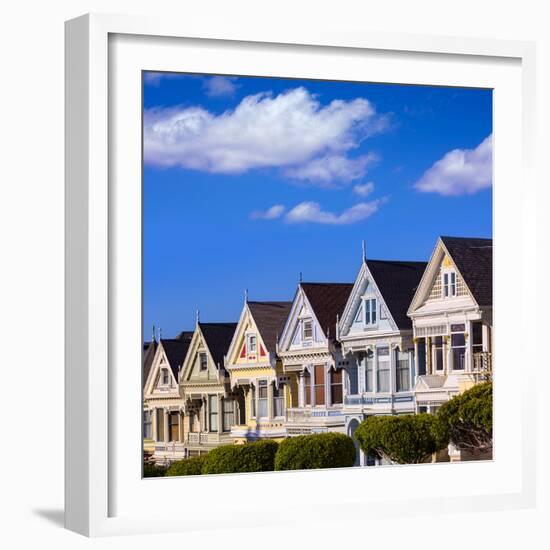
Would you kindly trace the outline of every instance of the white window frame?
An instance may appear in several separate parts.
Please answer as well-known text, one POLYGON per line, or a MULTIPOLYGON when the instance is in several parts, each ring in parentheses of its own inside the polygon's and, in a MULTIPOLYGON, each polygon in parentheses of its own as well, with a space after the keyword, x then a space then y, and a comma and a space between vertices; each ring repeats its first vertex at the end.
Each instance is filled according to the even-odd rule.
POLYGON ((453 298, 457 296, 457 288, 458 278, 456 270, 453 268, 442 269, 441 278, 442 295, 444 299, 448 299, 453 298), (454 282, 450 279, 454 278, 454 282))
POLYGON ((208 370, 208 358, 206 352, 200 352, 199 355, 199 370, 200 372, 204 372, 208 370), (203 357, 205 358, 204 367, 203 369, 203 357))
POLYGON ((302 341, 309 341, 313 340, 313 330, 314 332, 313 322, 312 318, 306 318, 301 321, 302 328, 302 341), (306 336, 306 324, 307 322, 310 326, 310 331, 311 335, 310 336, 306 336))
POLYGON ((257 335, 254 333, 250 334, 247 334, 246 339, 246 347, 247 355, 252 354, 258 354, 258 344, 257 335), (251 343, 254 342, 254 348, 252 351, 252 348, 251 343))
POLYGON ((164 386, 169 386, 170 384, 170 375, 167 367, 161 367, 161 385, 164 386))
POLYGON ((376 296, 369 296, 367 297, 363 297, 363 323, 365 327, 375 327, 378 325, 379 313, 379 302, 376 296), (375 319, 372 323, 372 315, 373 311, 370 306, 374 301, 374 313, 375 319), (367 313, 367 304, 369 304, 368 314, 367 313))

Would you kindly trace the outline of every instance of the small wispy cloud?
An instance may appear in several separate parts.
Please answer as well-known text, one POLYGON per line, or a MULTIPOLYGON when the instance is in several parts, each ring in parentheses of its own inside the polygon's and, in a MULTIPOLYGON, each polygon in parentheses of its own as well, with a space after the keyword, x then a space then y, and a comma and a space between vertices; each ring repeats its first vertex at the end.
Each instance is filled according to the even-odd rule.
POLYGON ((373 182, 367 182, 369 183, 362 184, 358 184, 353 187, 353 192, 357 195, 361 197, 365 198, 371 194, 374 190, 375 187, 373 182))
POLYGON ((378 160, 378 156, 372 152, 355 158, 350 158, 344 155, 332 154, 316 158, 298 167, 289 169, 285 171, 285 175, 290 178, 324 186, 333 186, 335 181, 340 182, 344 184, 362 177, 366 174, 367 168, 378 160))
POLYGON ((155 86, 159 86, 162 80, 172 80, 190 76, 183 73, 163 72, 146 71, 143 75, 143 80, 146 85, 155 86))
POLYGON ((385 199, 377 199, 372 201, 359 203, 339 213, 322 210, 321 206, 316 202, 310 201, 302 202, 290 210, 285 217, 285 221, 289 223, 312 223, 336 225, 346 225, 356 223, 364 220, 370 217, 379 210, 380 206, 385 202, 385 199))
POLYGON ((415 188, 422 192, 432 192, 447 196, 456 196, 475 193, 492 186, 492 133, 474 149, 455 149, 447 153, 430 167, 415 184, 415 188))
POLYGON ((203 89, 206 95, 210 97, 233 96, 238 87, 237 81, 236 77, 214 76, 206 78, 203 82, 203 89))
POLYGON ((285 205, 275 205, 264 211, 258 210, 254 211, 250 214, 251 219, 260 219, 271 220, 276 219, 283 215, 285 211, 285 205))
POLYGON ((198 106, 190 107, 151 108, 144 112, 144 160, 146 164, 164 167, 178 166, 184 168, 220 174, 242 174, 254 169, 275 168, 285 177, 325 187, 337 187, 364 176, 368 167, 375 157, 372 153, 366 153, 356 158, 349 156, 366 138, 385 129, 385 117, 379 114, 367 99, 338 100, 322 105, 314 94, 301 86, 278 94, 262 93, 247 96, 233 109, 215 113, 198 106))

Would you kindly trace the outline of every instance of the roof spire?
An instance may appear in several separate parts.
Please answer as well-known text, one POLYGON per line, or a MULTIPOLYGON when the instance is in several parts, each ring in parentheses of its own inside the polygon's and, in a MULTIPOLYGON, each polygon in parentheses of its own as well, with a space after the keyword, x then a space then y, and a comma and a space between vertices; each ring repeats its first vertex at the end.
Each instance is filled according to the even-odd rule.
POLYGON ((155 343, 156 341, 155 326, 153 323, 152 328, 152 343, 155 343))
POLYGON ((302 283, 303 281, 303 275, 301 270, 299 273, 299 282, 302 283))
POLYGON ((199 324, 200 320, 200 310, 198 309, 196 309, 196 324, 199 324))
POLYGON ((159 342, 161 341, 162 337, 162 329, 163 328, 159 327, 159 342))
POLYGON ((366 262, 366 253, 365 244, 365 240, 362 240, 362 262, 366 262))
POLYGON ((246 287, 244 294, 244 297, 245 305, 248 301, 248 290, 246 287))

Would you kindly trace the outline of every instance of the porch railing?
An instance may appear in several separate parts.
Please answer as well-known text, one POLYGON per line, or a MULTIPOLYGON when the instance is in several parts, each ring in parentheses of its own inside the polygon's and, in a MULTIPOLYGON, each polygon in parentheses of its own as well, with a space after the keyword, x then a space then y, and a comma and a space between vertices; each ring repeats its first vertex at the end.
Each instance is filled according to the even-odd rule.
POLYGON ((230 432, 220 434, 215 432, 210 433, 208 432, 192 432, 187 434, 186 440, 186 444, 203 445, 216 445, 222 443, 228 442, 230 439, 230 432))
POLYGON ((477 352, 473 354, 473 358, 472 373, 477 381, 475 382, 480 382, 492 380, 492 356, 490 352, 477 352))

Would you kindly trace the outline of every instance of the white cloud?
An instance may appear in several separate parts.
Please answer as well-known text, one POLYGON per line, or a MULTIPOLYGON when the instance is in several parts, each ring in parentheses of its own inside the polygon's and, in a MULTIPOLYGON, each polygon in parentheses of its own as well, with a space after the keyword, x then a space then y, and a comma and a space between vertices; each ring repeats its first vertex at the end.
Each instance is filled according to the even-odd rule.
POLYGON ((353 187, 353 192, 358 195, 364 198, 368 196, 374 191, 374 187, 375 187, 373 182, 367 182, 369 183, 362 184, 358 184, 353 187))
POLYGON ((423 192, 433 192, 448 196, 455 196, 474 193, 492 186, 492 134, 474 149, 456 149, 447 153, 427 170, 415 184, 415 188, 423 192))
POLYGON ((148 71, 144 73, 144 82, 149 85, 158 87, 162 79, 163 80, 169 80, 176 79, 190 76, 183 73, 161 72, 156 72, 148 71))
POLYGON ((291 178, 327 186, 333 185, 333 182, 338 181, 345 183, 362 177, 366 172, 368 166, 377 160, 377 156, 372 153, 354 158, 349 158, 344 155, 329 155, 313 159, 299 167, 291 168, 285 171, 285 175, 291 178))
POLYGON ((144 157, 147 164, 167 167, 176 166, 214 173, 237 174, 260 168, 280 168, 290 176, 325 185, 361 177, 374 156, 366 155, 353 160, 346 155, 368 136, 384 127, 384 117, 379 116, 367 99, 357 98, 349 101, 335 100, 324 106, 303 87, 289 90, 276 96, 264 93, 245 97, 235 109, 219 114, 212 113, 201 107, 154 108, 144 111, 144 157))
POLYGON ((275 205, 264 211, 256 210, 251 213, 251 219, 261 219, 272 220, 280 217, 284 213, 285 209, 285 205, 275 205))
POLYGON ((203 83, 203 88, 207 96, 211 97, 228 96, 232 96, 235 92, 238 86, 236 83, 236 77, 213 76, 205 79, 203 83))
POLYGON ((307 223, 305 222, 315 223, 337 225, 343 225, 355 223, 366 219, 373 215, 379 208, 385 199, 378 199, 372 201, 359 203, 350 208, 345 210, 339 214, 332 212, 323 211, 318 203, 314 202, 303 202, 297 205, 286 214, 285 219, 288 223, 307 223))

